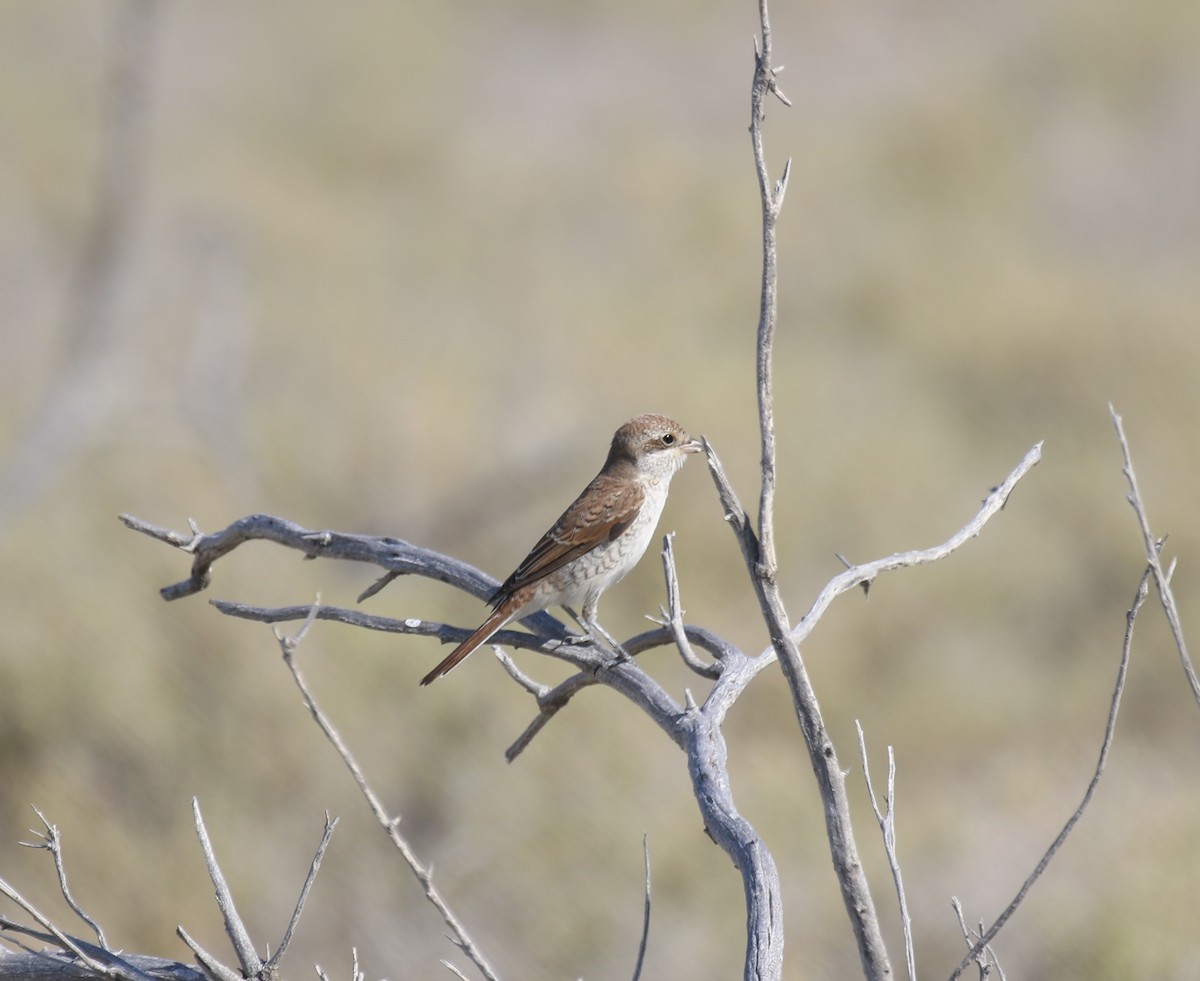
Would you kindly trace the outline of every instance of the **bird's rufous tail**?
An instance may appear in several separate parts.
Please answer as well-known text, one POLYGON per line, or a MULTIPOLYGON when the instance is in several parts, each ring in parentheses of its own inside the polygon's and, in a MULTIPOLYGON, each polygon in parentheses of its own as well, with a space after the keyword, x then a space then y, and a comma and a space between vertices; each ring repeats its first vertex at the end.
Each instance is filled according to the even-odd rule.
POLYGON ((502 605, 468 638, 457 647, 419 682, 424 687, 450 671, 479 647, 486 643, 490 638, 512 619, 513 613, 502 605))

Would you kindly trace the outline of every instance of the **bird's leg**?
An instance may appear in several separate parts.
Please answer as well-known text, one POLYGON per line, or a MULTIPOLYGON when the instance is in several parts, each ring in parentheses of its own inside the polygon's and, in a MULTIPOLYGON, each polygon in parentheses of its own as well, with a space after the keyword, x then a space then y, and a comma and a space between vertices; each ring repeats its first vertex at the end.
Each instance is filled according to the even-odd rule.
POLYGON ((590 626, 602 636, 608 644, 610 648, 620 661, 626 661, 630 659, 630 656, 619 642, 600 625, 598 621, 592 620, 590 626))
POLYGON ((569 642, 588 642, 598 647, 597 635, 605 641, 613 653, 622 661, 630 659, 622 645, 596 620, 597 608, 596 602, 584 605, 582 616, 576 613, 572 608, 563 606, 566 611, 584 631, 583 635, 569 638, 569 642))

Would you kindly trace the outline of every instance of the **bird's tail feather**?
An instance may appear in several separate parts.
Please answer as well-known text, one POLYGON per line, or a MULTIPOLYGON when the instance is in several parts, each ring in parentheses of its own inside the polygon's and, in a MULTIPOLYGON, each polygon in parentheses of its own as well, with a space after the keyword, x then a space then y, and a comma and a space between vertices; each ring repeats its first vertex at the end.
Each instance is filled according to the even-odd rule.
POLYGON ((420 681, 420 685, 425 686, 449 672, 479 647, 486 643, 489 639, 512 619, 513 613, 502 606, 494 612, 474 633, 457 647, 420 681))

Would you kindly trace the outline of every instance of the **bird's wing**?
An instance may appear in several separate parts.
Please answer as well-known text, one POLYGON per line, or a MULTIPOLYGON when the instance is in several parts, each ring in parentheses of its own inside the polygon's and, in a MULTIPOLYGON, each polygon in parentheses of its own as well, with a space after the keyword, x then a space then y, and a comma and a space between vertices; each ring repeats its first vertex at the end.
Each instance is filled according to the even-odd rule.
POLYGON ((555 571, 574 559, 619 536, 636 518, 645 497, 644 490, 639 483, 602 474, 597 476, 540 540, 492 598, 493 605, 498 605, 514 591, 555 571))

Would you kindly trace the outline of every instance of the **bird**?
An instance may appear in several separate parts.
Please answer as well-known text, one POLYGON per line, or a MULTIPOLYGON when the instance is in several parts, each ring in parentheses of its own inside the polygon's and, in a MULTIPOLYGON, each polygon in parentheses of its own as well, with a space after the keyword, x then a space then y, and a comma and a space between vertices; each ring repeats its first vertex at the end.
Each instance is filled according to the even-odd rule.
POLYGON ((511 621, 556 606, 562 606, 586 633, 575 640, 596 642, 597 634, 608 642, 618 654, 624 654, 620 646, 595 619, 601 594, 625 576, 637 564, 647 548, 664 507, 671 479, 690 455, 702 451, 703 443, 690 437, 678 422, 662 414, 641 414, 616 429, 603 467, 490 598, 493 613, 465 640, 420 681, 424 686, 445 675, 511 621))

